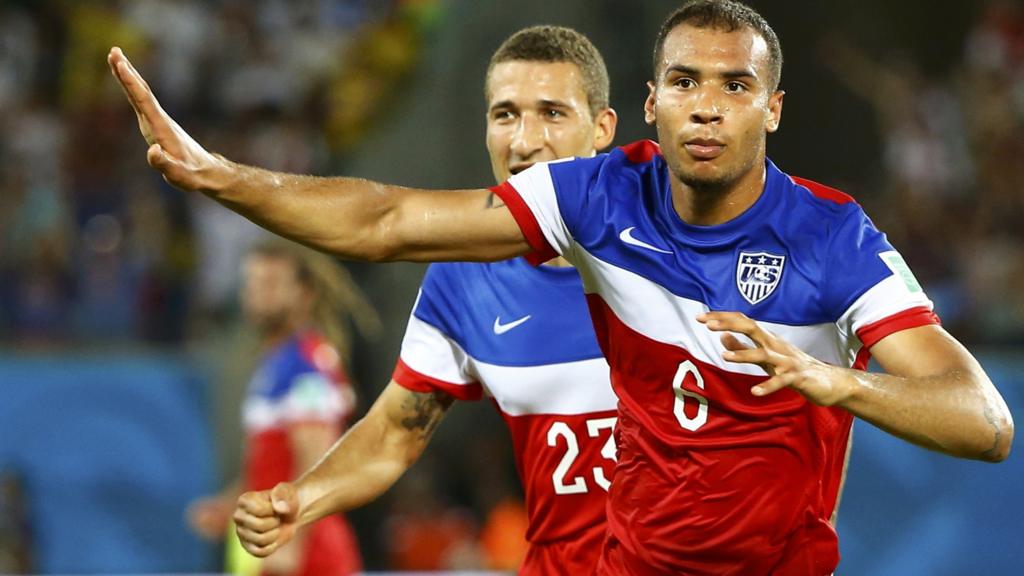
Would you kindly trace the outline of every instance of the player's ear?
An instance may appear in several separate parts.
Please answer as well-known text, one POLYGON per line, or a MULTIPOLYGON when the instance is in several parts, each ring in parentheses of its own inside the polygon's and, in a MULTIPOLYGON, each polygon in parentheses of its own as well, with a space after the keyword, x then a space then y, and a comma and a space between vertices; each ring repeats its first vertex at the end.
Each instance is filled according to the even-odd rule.
POLYGON ((617 114, 613 108, 605 108, 597 113, 594 122, 595 135, 594 140, 594 149, 599 151, 609 146, 614 139, 617 126, 617 114))
POLYGON ((647 98, 644 105, 644 120, 649 125, 654 125, 656 120, 655 109, 656 87, 652 81, 648 81, 647 84, 649 91, 647 98))
POLYGON ((767 115, 766 130, 769 134, 777 131, 781 122, 782 109, 785 91, 778 90, 769 97, 767 115))

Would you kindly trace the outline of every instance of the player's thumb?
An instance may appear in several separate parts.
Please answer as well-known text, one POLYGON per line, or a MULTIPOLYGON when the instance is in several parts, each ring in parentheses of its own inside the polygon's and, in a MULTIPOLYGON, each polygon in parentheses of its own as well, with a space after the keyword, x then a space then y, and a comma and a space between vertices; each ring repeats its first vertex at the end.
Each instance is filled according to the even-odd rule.
POLYGON ((162 174, 168 182, 177 187, 187 190, 191 190, 191 185, 186 179, 184 169, 180 162, 169 154, 160 144, 153 143, 147 150, 147 162, 162 174))
POLYGON ((294 521, 297 516, 299 505, 297 493, 294 486, 291 483, 283 482, 276 485, 271 492, 271 499, 273 508, 275 512, 283 521, 287 522, 294 521))

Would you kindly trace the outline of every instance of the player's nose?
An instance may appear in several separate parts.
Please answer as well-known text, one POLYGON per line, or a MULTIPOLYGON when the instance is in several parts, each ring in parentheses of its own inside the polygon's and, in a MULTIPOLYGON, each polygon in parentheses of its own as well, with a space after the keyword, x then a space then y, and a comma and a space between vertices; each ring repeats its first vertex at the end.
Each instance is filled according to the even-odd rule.
POLYGON ((542 122, 530 116, 524 114, 520 119, 512 138, 511 143, 511 150, 515 156, 525 159, 532 156, 542 149, 546 140, 546 132, 542 122))
POLYGON ((709 124, 720 123, 723 118, 722 108, 713 90, 701 89, 697 94, 694 101, 694 106, 690 114, 690 121, 699 124, 709 124))

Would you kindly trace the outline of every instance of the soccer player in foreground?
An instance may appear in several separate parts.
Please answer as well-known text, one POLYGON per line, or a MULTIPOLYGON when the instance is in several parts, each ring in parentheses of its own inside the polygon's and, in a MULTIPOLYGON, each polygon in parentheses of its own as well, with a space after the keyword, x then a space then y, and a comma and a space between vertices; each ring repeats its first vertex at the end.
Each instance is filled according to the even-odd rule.
POLYGON ((600 345, 608 361, 619 402, 617 473, 609 494, 609 533, 598 569, 599 574, 831 574, 838 561, 838 541, 830 521, 853 415, 864 419, 901 438, 955 456, 999 462, 1009 455, 1014 427, 1006 404, 974 357, 939 325, 932 306, 902 259, 851 198, 835 190, 787 175, 766 159, 766 135, 779 129, 784 95, 778 88, 782 59, 777 36, 757 12, 732 0, 695 0, 669 15, 658 36, 645 117, 656 127, 661 147, 641 142, 594 158, 535 165, 492 190, 424 191, 347 178, 322 178, 275 173, 237 164, 204 150, 162 111, 148 87, 117 48, 108 59, 138 115, 150 163, 178 188, 203 192, 271 230, 344 257, 369 260, 497 260, 525 254, 537 263, 560 253, 580 271, 600 345), (870 354, 888 374, 863 372, 870 354))
MULTIPOLYGON (((392 381, 365 417, 297 482, 241 496, 235 516, 239 537, 250 552, 264 557, 290 539, 296 527, 373 500, 390 487, 422 453, 434 430, 455 400, 477 400, 486 395, 492 397, 510 429, 529 513, 528 550, 520 575, 593 574, 606 532, 605 503, 615 455, 612 433, 617 409, 607 366, 594 336, 579 275, 561 258, 535 268, 521 258, 495 263, 442 263, 429 266, 408 327, 392 381)), ((495 177, 499 183, 535 163, 574 156, 591 157, 613 140, 617 116, 609 106, 609 80, 600 53, 584 36, 567 28, 543 26, 524 29, 507 39, 492 57, 486 80, 487 144, 495 177)))

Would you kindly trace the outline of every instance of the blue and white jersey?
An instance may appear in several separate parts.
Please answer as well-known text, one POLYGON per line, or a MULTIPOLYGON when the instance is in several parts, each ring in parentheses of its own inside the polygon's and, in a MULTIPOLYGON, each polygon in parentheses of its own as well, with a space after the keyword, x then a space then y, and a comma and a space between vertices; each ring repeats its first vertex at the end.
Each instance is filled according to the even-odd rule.
POLYGON ((533 267, 522 258, 496 263, 435 263, 428 268, 402 344, 401 357, 393 379, 404 387, 421 392, 442 391, 464 401, 491 397, 511 430, 519 472, 525 491, 530 520, 528 540, 535 544, 576 537, 586 531, 594 536, 596 548, 603 538, 605 493, 609 485, 615 452, 611 435, 615 420, 616 400, 609 381, 609 370, 594 335, 580 278, 574 268, 533 267))
POLYGON ((679 218, 674 208, 668 170, 656 143, 640 142, 597 157, 535 165, 493 190, 506 202, 532 248, 531 261, 542 261, 559 253, 578 266, 599 340, 608 360, 620 408, 617 432, 619 460, 609 502, 609 529, 636 573, 768 573, 797 546, 814 568, 800 573, 830 573, 838 557, 835 535, 828 523, 836 499, 851 421, 849 412, 817 407, 790 389, 759 399, 749 389, 767 377, 758 366, 725 362, 720 337, 694 319, 706 311, 738 311, 820 360, 844 367, 866 366, 870 346, 896 331, 937 322, 930 302, 900 256, 851 198, 836 190, 787 175, 767 160, 765 189, 754 204, 737 218, 717 226, 692 226, 679 218))

